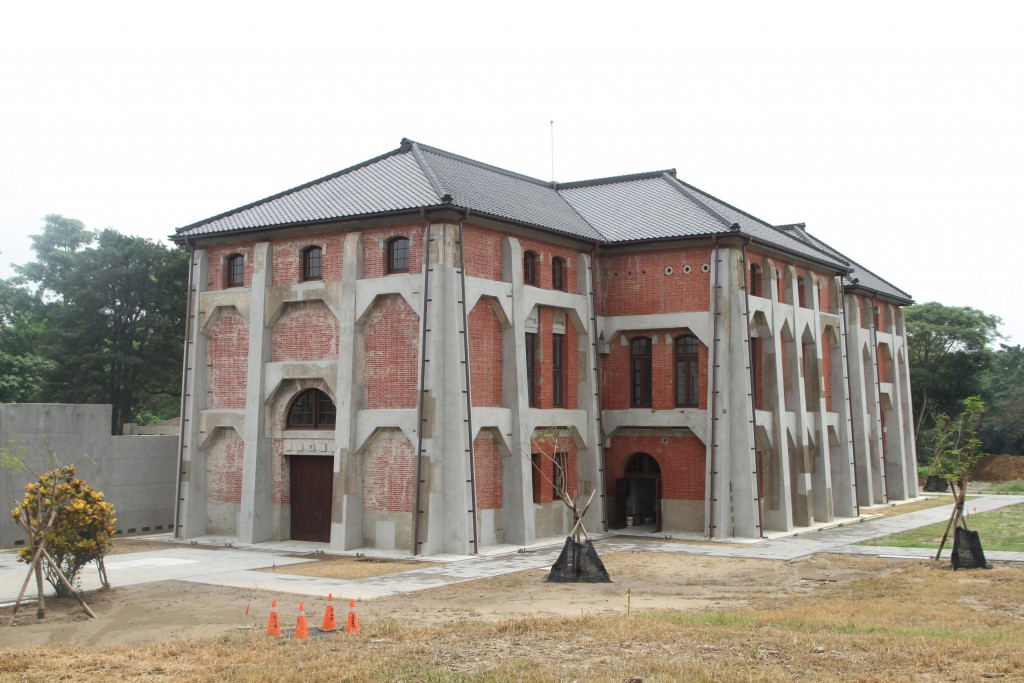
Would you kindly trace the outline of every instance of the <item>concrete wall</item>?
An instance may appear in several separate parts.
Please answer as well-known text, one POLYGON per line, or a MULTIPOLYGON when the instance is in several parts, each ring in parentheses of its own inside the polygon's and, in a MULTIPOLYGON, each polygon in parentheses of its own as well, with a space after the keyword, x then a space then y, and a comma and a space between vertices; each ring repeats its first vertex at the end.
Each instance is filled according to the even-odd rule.
MULTIPOLYGON (((21 454, 33 469, 43 469, 51 454, 63 464, 76 464, 78 476, 103 493, 106 500, 115 506, 118 534, 133 534, 172 530, 178 436, 110 436, 111 405, 23 404, 0 404, 0 446, 21 454)), ((0 476, 0 547, 12 547, 25 540, 24 534, 11 519, 9 512, 23 497, 23 486, 33 480, 30 474, 5 469, 0 476)))

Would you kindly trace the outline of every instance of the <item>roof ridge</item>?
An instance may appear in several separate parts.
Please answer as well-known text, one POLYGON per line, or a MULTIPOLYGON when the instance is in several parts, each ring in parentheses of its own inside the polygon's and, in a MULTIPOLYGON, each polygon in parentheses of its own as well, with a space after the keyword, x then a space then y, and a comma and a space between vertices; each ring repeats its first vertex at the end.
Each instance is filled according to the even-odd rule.
POLYGON ((445 192, 441 185, 441 181, 436 172, 430 165, 421 152, 419 144, 404 137, 401 144, 404 146, 408 145, 411 150, 414 159, 420 167, 439 199, 443 201, 444 197, 450 197, 450 193, 445 192))
POLYGON ((614 184, 622 182, 629 182, 639 180, 658 178, 665 174, 669 174, 674 178, 676 169, 666 169, 662 170, 652 171, 616 176, 612 176, 594 179, 557 183, 558 189, 570 189, 600 185, 614 184))
POLYGON ((179 234, 198 227, 256 207, 283 197, 363 168, 398 154, 407 152, 408 148, 404 144, 398 148, 341 170, 266 197, 176 229, 174 233, 179 234))
MULTIPOLYGON (((820 251, 825 251, 820 247, 824 247, 834 253, 835 257, 845 260, 851 267, 867 272, 896 291, 904 295, 908 301, 913 301, 913 297, 906 291, 890 282, 873 271, 865 267, 842 252, 827 244, 817 238, 804 229, 803 231, 807 238, 815 243, 815 247, 820 251)), ((844 277, 849 279, 851 276, 848 272, 844 277)), ((873 289, 863 285, 859 285, 865 289, 873 289)), ((884 295, 885 296, 884 292, 877 292, 884 295)))
POLYGON ((423 151, 439 155, 486 170, 541 186, 552 188, 555 184, 553 181, 549 182, 489 164, 488 164, 434 147, 413 141, 407 140, 410 144, 423 151))
POLYGON ((670 186, 702 208, 713 217, 720 221, 726 227, 731 229, 733 222, 729 221, 722 215, 692 193, 691 190, 701 191, 696 188, 680 180, 673 175, 662 174, 662 176, 670 186))

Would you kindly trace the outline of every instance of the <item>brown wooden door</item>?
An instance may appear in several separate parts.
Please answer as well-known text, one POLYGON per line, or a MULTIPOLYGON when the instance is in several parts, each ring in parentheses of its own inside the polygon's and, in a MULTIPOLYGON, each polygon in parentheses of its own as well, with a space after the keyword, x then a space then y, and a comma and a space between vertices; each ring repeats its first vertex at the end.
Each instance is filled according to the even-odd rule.
POLYGON ((615 481, 616 493, 615 515, 613 528, 622 528, 626 527, 626 507, 629 490, 629 481, 623 477, 615 481))
POLYGON ((655 499, 654 503, 655 507, 654 512, 655 526, 654 530, 656 533, 662 531, 662 481, 660 477, 655 479, 655 499))
POLYGON ((330 542, 331 511, 333 488, 333 458, 324 456, 290 456, 291 539, 318 542, 330 542))

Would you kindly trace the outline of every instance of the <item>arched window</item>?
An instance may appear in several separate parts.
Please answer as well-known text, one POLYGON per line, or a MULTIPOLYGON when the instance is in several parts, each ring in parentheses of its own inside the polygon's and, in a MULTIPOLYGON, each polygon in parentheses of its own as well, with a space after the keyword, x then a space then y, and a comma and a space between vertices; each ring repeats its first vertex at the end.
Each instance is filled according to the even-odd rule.
POLYGON ((226 287, 242 287, 244 284, 244 257, 240 254, 232 254, 226 258, 225 267, 226 279, 225 281, 226 287))
POLYGON ((699 402, 699 380, 698 353, 700 344, 697 338, 690 334, 680 336, 675 339, 675 403, 677 407, 696 407, 699 402))
POLYGON ((625 466, 624 474, 636 476, 659 476, 661 473, 660 467, 655 459, 647 453, 636 453, 630 457, 625 466))
POLYGON ((565 270, 566 264, 565 260, 560 257, 555 257, 552 261, 552 288, 558 290, 566 290, 565 275, 565 270))
POLYGON ((405 237, 395 237, 387 242, 387 271, 389 274, 394 273, 405 273, 409 272, 409 240, 405 237))
POLYGON ((752 263, 750 266, 750 271, 749 294, 753 296, 762 296, 762 270, 760 265, 756 263, 752 263))
POLYGON ((523 274, 524 284, 537 286, 539 281, 538 264, 538 254, 533 251, 525 251, 523 258, 523 274))
POLYGON ((639 337, 632 340, 630 347, 631 377, 631 406, 636 407, 650 407, 652 403, 652 356, 651 339, 646 337, 639 337))
POLYGON ((336 410, 335 406, 327 394, 317 389, 308 389, 299 394, 293 401, 287 413, 287 429, 306 429, 335 430, 336 410))
POLYGON ((322 279, 322 249, 318 246, 312 246, 303 250, 302 255, 302 280, 318 280, 322 279))

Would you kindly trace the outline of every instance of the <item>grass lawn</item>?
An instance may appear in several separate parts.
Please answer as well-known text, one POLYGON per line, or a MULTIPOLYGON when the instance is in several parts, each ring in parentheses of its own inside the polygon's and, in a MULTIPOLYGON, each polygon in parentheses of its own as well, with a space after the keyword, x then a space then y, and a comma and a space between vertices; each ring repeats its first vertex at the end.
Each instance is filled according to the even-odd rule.
MULTIPOLYGON (((1014 551, 1024 551, 1024 503, 968 516, 967 521, 968 527, 979 532, 983 548, 987 550, 1014 551)), ((862 542, 861 545, 907 547, 937 548, 946 527, 947 521, 927 526, 881 538, 862 542)), ((952 546, 952 533, 947 541, 947 548, 952 546)), ((969 512, 971 505, 967 504, 964 508, 969 512)))
POLYGON ((985 490, 986 493, 1017 494, 1024 494, 1024 480, 1014 480, 999 483, 985 490))

